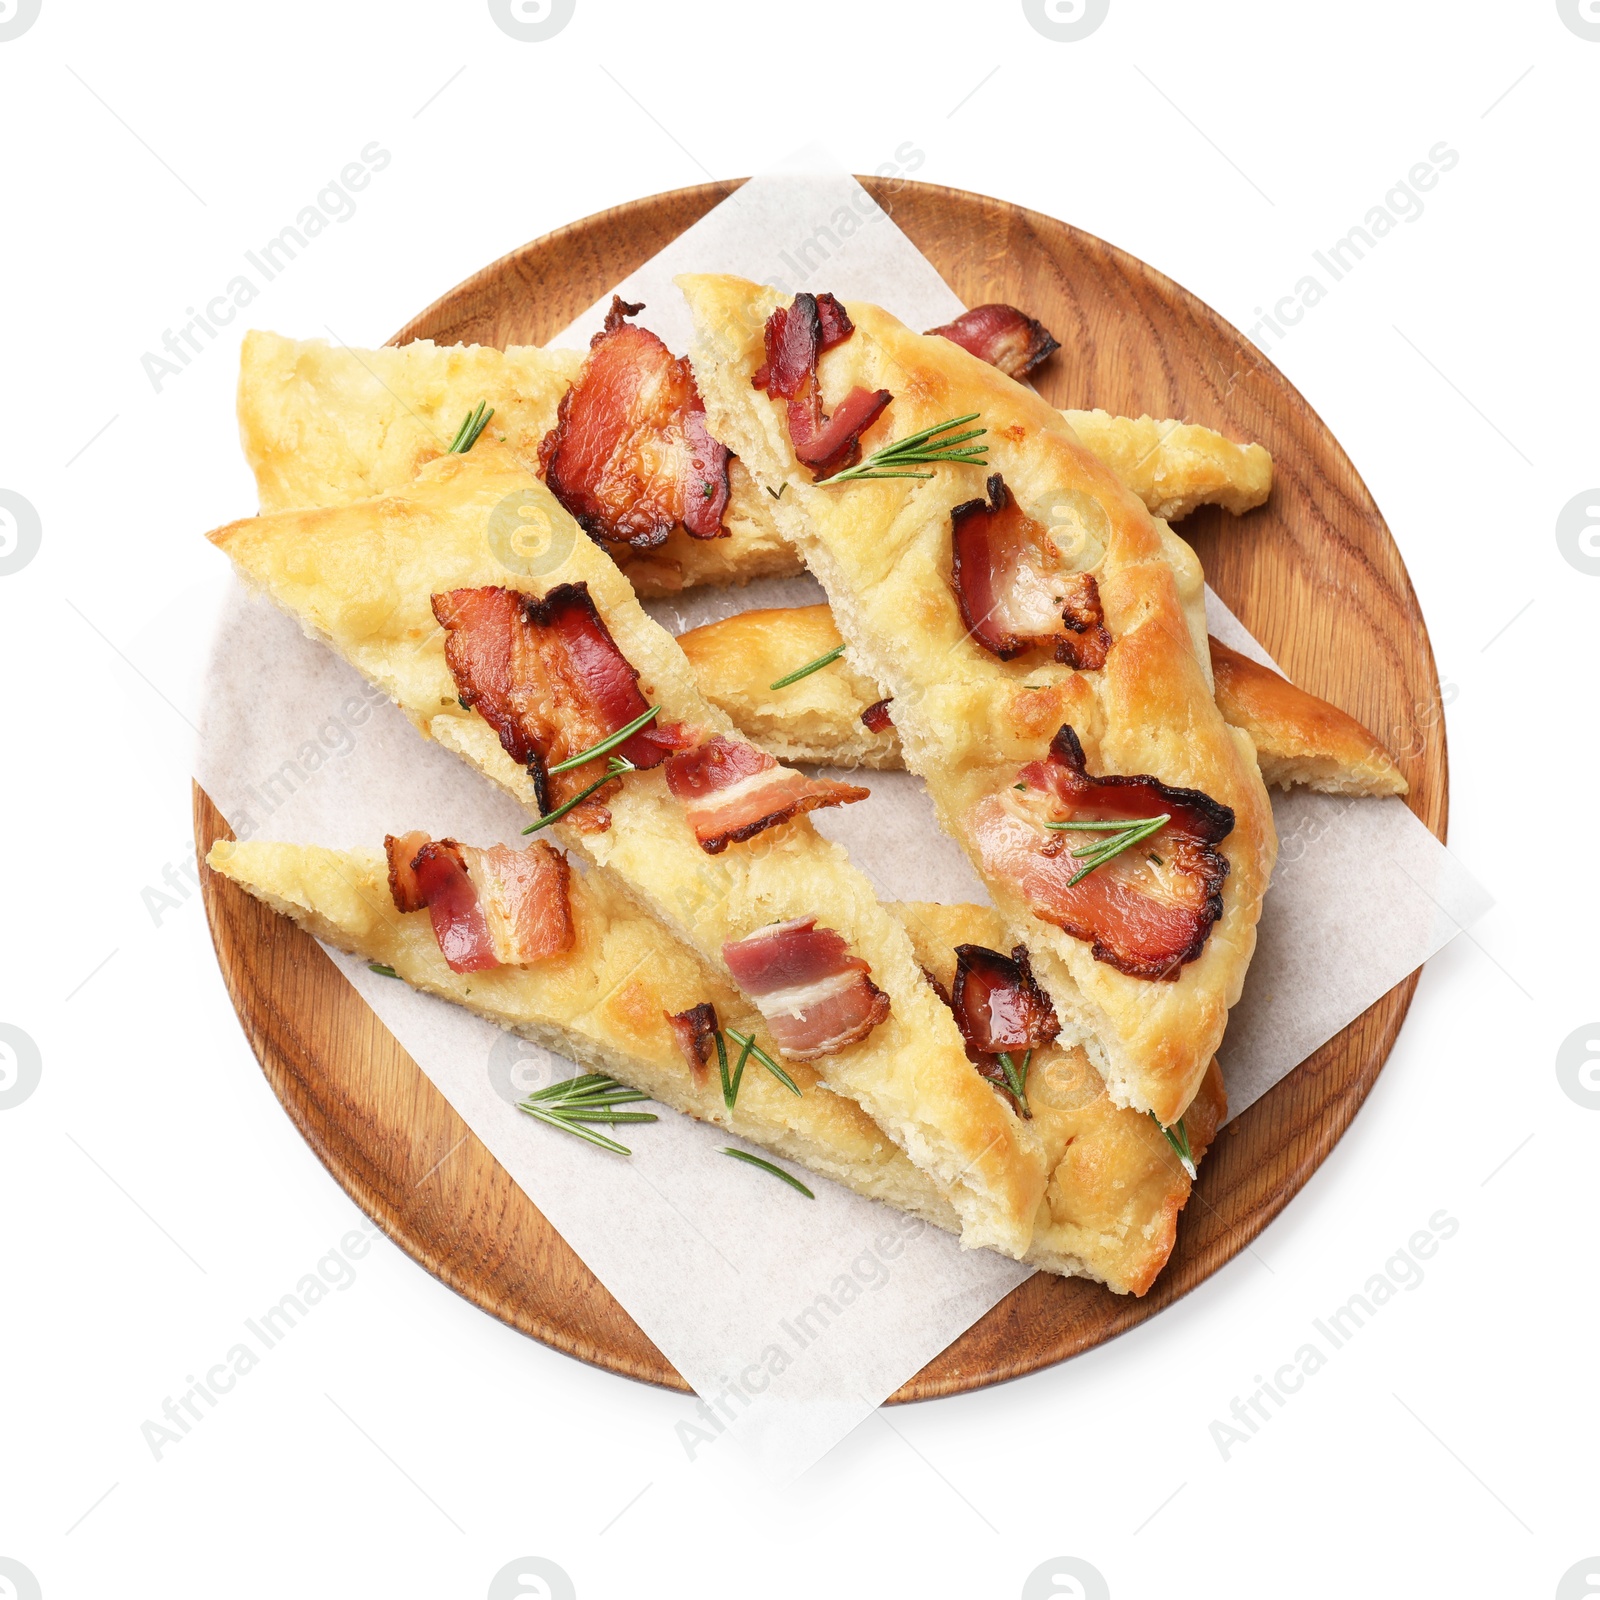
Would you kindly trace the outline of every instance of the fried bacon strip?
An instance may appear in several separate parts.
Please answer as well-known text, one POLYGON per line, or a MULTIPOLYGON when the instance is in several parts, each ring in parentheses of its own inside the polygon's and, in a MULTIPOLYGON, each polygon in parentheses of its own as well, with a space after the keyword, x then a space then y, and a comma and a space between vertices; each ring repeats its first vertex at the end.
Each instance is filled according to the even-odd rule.
POLYGON ((805 1061, 833 1053, 867 1036, 890 1012, 890 998, 870 980, 868 963, 851 955, 844 939, 835 930, 815 927, 815 917, 775 924, 723 947, 723 956, 735 981, 757 1004, 785 1058, 805 1061))
POLYGON ((707 1076, 709 1059, 715 1036, 720 1026, 716 1010, 710 1002, 702 1002, 682 1012, 674 1014, 664 1013, 689 1064, 696 1082, 704 1082, 707 1076))
POLYGON ((970 812, 966 823, 985 873, 1013 885, 1038 916, 1092 945, 1092 956, 1130 976, 1173 981, 1184 964, 1197 958, 1222 910, 1222 886, 1230 865, 1214 848, 1234 827, 1233 812, 1200 791, 1169 786, 1148 775, 1090 776, 1074 729, 1063 725, 1052 742, 1048 758, 1021 768, 1018 787, 983 799, 970 812), (1072 852, 1092 847, 1105 834, 1047 830, 1046 821, 1137 821, 1166 814, 1170 821, 1149 840, 1112 858, 1073 884, 1084 863, 1072 852))
POLYGON ((727 537, 722 521, 729 498, 729 451, 707 431, 703 404, 687 358, 674 357, 658 336, 625 320, 644 308, 614 297, 603 331, 595 337, 579 378, 560 400, 556 425, 539 444, 540 471, 553 495, 592 537, 645 550, 661 544, 680 523, 693 538, 727 537))
MULTIPOLYGON (((446 631, 445 654, 463 705, 477 710, 495 730, 508 754, 530 772, 542 812, 548 812, 588 786, 604 769, 599 759, 550 778, 547 769, 602 742, 649 709, 637 683, 638 673, 620 652, 583 583, 559 585, 540 600, 500 587, 457 590, 432 596, 433 614, 446 631)), ((677 727, 654 725, 635 733, 614 752, 641 769, 657 766, 680 741, 677 727)), ((610 819, 602 803, 609 786, 569 814, 584 831, 605 831, 610 819)))
POLYGON ((1104 624, 1097 582, 1091 573, 1066 570, 1062 555, 1043 526, 1026 515, 998 473, 987 479, 988 498, 965 502, 952 510, 952 581, 964 623, 975 643, 1005 661, 1033 647, 1050 646, 1057 660, 1083 671, 1103 668, 1112 640, 1104 624))
POLYGON ((855 463, 860 457, 860 437, 893 398, 889 391, 853 387, 830 418, 823 413, 817 365, 822 353, 849 338, 855 329, 842 305, 830 294, 798 293, 789 308, 779 307, 770 315, 764 330, 765 359, 752 378, 752 387, 764 389, 769 398, 787 400, 788 429, 799 462, 812 468, 817 481, 855 463))
POLYGON ((686 817, 703 851, 719 855, 730 843, 744 841, 767 828, 818 808, 851 803, 869 797, 869 789, 832 780, 813 778, 778 763, 770 754, 753 746, 715 734, 701 734, 688 748, 676 751, 667 759, 666 778, 669 791, 683 804, 686 817))
MULTIPOLYGON (((1010 957, 981 945, 963 944, 955 947, 957 963, 952 989, 948 993, 931 974, 925 974, 954 1015, 969 1057, 981 1075, 1008 1095, 1019 1115, 1030 1117, 1025 1098, 1019 1100, 998 1057, 1002 1053, 1025 1053, 1050 1043, 1061 1028, 1052 1004, 1034 979, 1025 946, 1015 946, 1010 957)), ((1021 1062, 1012 1061, 1017 1071, 1025 1075, 1026 1054, 1021 1062)))
POLYGON ((574 937, 569 898, 569 867, 563 855, 541 842, 520 851, 503 845, 481 850, 449 839, 434 841, 423 831, 385 837, 390 892, 396 908, 403 913, 428 910, 440 949, 453 972, 471 972, 507 965, 527 965, 571 949, 574 937))
POLYGON ((971 309, 950 323, 927 330, 927 334, 945 337, 1014 379, 1023 379, 1060 347, 1059 343, 1041 323, 1014 307, 1003 303, 990 303, 971 309))
POLYGON ((890 696, 874 702, 865 708, 860 715, 860 721, 872 733, 883 733, 892 729, 893 725, 892 715, 889 709, 894 697, 890 696))

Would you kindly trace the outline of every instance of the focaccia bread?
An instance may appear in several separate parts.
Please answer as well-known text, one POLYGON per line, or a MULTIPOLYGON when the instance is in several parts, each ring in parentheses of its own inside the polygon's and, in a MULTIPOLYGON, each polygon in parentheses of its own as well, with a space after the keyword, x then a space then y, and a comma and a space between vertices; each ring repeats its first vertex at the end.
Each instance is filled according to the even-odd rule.
MULTIPOLYGON (((457 753, 541 817, 537 782, 460 692, 435 615, 434 597, 479 591, 540 600, 585 584, 587 598, 661 721, 731 737, 733 724, 700 695, 687 659, 670 636, 644 612, 626 578, 508 449, 485 436, 470 452, 429 462, 406 490, 343 507, 285 513, 234 523, 210 535, 246 577, 392 697, 420 731, 457 753), (535 555, 523 557, 505 522, 541 528, 535 555)), ((801 815, 708 854, 658 767, 631 772, 604 799, 609 827, 574 813, 551 830, 593 862, 609 867, 664 925, 725 972, 724 946, 806 918, 837 934, 887 1001, 887 1012, 862 1039, 823 1057, 819 1069, 830 1086, 856 1100, 938 1185, 962 1219, 964 1241, 1020 1256, 1026 1251, 1048 1174, 1039 1135, 973 1073, 953 1018, 925 982, 905 930, 876 900, 869 881, 801 815)))
MULTIPOLYGON (((938 464, 928 477, 859 480, 822 488, 796 457, 785 405, 752 382, 768 365, 765 328, 789 297, 734 277, 693 275, 679 280, 696 319, 695 369, 712 427, 766 487, 788 486, 774 513, 824 587, 856 668, 889 690, 908 767, 924 779, 942 822, 982 874, 1014 940, 1027 946, 1070 1040, 1084 1044, 1117 1101, 1175 1123, 1198 1091, 1243 984, 1277 847, 1271 810, 1248 737, 1226 726, 1213 699, 1199 563, 1039 397, 948 341, 914 333, 878 307, 852 303, 842 309, 854 330, 823 349, 816 371, 824 411, 837 414, 858 391, 894 397, 861 438, 862 452, 976 412, 989 451, 984 465, 938 464), (1197 790, 1215 839, 1173 863, 1149 851, 1155 896, 1191 861, 1203 859, 1211 879, 1193 915, 1204 920, 1198 950, 1138 971, 1105 960, 1102 940, 1076 937, 1039 915, 1013 871, 996 866, 1029 850, 1028 869, 1051 837, 1013 814, 1020 773, 1052 760, 1061 771, 1075 750, 1079 783, 1136 776, 1160 786, 1171 801, 1197 790), (1060 561, 1093 580, 1097 626, 1108 646, 1102 665, 1082 670, 1062 659, 1002 659, 976 644, 952 586, 952 512, 977 506, 997 491, 1048 533, 1060 561)), ((1145 872, 1143 852, 1118 867, 1145 872)))
MULTIPOLYGON (((338 505, 407 487, 423 464, 445 454, 464 417, 483 401, 494 410, 483 436, 506 445, 530 471, 537 471, 539 444, 556 424, 560 401, 578 375, 585 357, 578 351, 533 347, 439 346, 427 341, 367 351, 252 330, 242 343, 238 411, 243 448, 257 480, 262 513, 338 505)), ((617 546, 637 592, 656 596, 703 584, 736 584, 800 571, 799 559, 772 523, 767 501, 737 461, 731 465, 726 538, 693 539, 679 526, 655 549, 639 552, 617 546)))
POLYGON ((1268 451, 1258 443, 1239 444, 1209 428, 1173 420, 1118 417, 1101 410, 1068 410, 1062 413, 1078 439, 1115 472, 1155 516, 1171 521, 1183 518, 1204 505, 1217 504, 1237 516, 1264 504, 1272 485, 1272 458, 1268 451))
MULTIPOLYGON (((794 1097, 765 1072, 747 1070, 730 1112, 714 1073, 694 1073, 667 1019, 704 1003, 714 1006, 719 1023, 772 1045, 758 1014, 719 974, 642 912, 613 877, 601 868, 572 876, 570 894, 574 939, 567 953, 533 964, 457 974, 445 962, 426 913, 395 910, 383 854, 256 841, 213 845, 207 864, 328 943, 389 968, 410 984, 475 1012, 591 1070, 603 1071, 666 1106, 718 1126, 865 1195, 959 1233, 959 1220, 946 1199, 855 1102, 822 1089, 815 1069, 798 1062, 790 1071, 803 1094, 794 1097)), ((1120 1293, 1145 1293, 1169 1256, 1191 1181, 1149 1119, 1113 1107, 1085 1060, 1052 1050, 1030 1073, 1034 1109, 1053 1157, 1028 1261, 1054 1273, 1098 1279, 1120 1293)), ((998 918, 980 907, 894 908, 916 932, 919 957, 948 984, 956 944, 998 936, 998 918)), ((1197 1161, 1212 1137, 1223 1102, 1212 1093, 1189 1119, 1190 1144, 1197 1161)))
MULTIPOLYGON (((702 692, 744 731, 787 760, 845 767, 900 768, 899 740, 892 726, 893 705, 884 701, 884 689, 841 658, 781 689, 771 687, 798 666, 824 657, 843 643, 828 607, 823 605, 749 610, 678 635, 678 643, 693 664, 702 692)), ((1266 784, 1301 784, 1324 792, 1368 796, 1405 794, 1407 782, 1381 743, 1354 719, 1213 638, 1209 641, 1218 707, 1227 723, 1249 734, 1266 784)))

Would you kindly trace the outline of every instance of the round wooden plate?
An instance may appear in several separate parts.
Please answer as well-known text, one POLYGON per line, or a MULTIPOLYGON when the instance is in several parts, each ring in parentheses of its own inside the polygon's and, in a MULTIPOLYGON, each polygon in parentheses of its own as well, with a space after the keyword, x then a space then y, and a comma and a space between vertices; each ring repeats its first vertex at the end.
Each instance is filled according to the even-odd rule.
MULTIPOLYGON (((1354 466, 1302 397, 1240 334, 1184 289, 1125 253, 1054 219, 993 199, 911 181, 862 180, 967 304, 1008 301, 1039 317, 1063 342, 1037 383, 1053 403, 1199 421, 1268 446, 1277 467, 1271 502, 1242 520, 1204 511, 1182 525, 1215 588, 1297 682, 1353 713, 1396 751, 1411 783, 1410 807, 1442 841, 1447 819, 1447 762, 1435 669, 1424 624, 1398 550, 1354 466)), ((682 1390, 688 1386, 461 1121, 308 936, 234 886, 205 872, 204 892, 217 954, 232 1000, 269 1081, 303 1136, 355 1201, 422 1265, 476 1305, 549 1345, 618 1373, 682 1390)), ((1031 1372, 1096 1345, 1165 1308, 1242 1250, 1299 1190, 1348 1126, 1386 1059, 1415 989, 1415 976, 1400 984, 1224 1130, 1206 1160, 1168 1268, 1143 1300, 1117 1296, 1091 1283, 1036 1274, 897 1391, 896 1402, 961 1392, 1031 1372)), ((739 186, 729 180, 642 199, 564 227, 489 266, 410 321, 393 342, 541 343, 739 186)), ((194 825, 201 857, 227 825, 197 788, 194 825)))

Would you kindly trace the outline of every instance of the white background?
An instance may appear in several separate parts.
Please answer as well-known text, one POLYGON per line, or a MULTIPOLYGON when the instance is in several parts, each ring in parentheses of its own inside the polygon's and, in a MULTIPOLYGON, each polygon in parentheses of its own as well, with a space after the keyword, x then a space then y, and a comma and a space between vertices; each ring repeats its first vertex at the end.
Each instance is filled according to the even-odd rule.
MULTIPOLYGON (((0 1557, 24 1565, 44 1596, 482 1595, 515 1557, 556 1562, 577 1594, 1028 1596, 1093 1592, 1031 1572, 1058 1556, 1093 1564, 1112 1596, 1556 1595, 1563 1573, 1600 1549, 1593 1464, 1594 1146, 1600 1115, 1563 1092, 1554 1066, 1561 1041, 1595 1018, 1594 643, 1600 580, 1561 556, 1557 514, 1600 476, 1594 384, 1594 101, 1600 56, 1546 1, 1453 5, 1112 2, 1108 21, 1081 43, 1047 41, 1014 4, 654 5, 583 0, 556 38, 515 42, 481 4, 136 8, 46 0, 34 26, 0 45, 1 485, 38 509, 40 552, 0 581, 7 882, 0 1020, 38 1045, 40 1086, 0 1119, 0 1557), (1424 202, 1271 353, 1347 447, 1391 523, 1420 595, 1450 703, 1451 845, 1499 905, 1425 970, 1409 1021, 1370 1101, 1333 1155, 1257 1245, 1153 1323, 1063 1367, 990 1392, 878 1415, 794 1488, 776 1495, 677 1438, 694 1403, 586 1368, 502 1328, 378 1239, 358 1271, 158 1462, 140 1430, 363 1219, 291 1128, 253 1062, 218 977, 197 894, 162 884, 188 857, 191 727, 223 564, 199 535, 255 506, 231 416, 236 341, 244 323, 374 344, 475 268, 548 229, 634 196, 761 168, 818 136, 858 172, 919 149, 919 177, 1030 204, 1129 248, 1247 328, 1442 139, 1462 157, 1424 202), (219 340, 156 393, 140 361, 375 140, 393 160, 219 340), (1210 1429, 1443 1208, 1460 1227, 1403 1291, 1226 1461, 1210 1429)), ((529 1578, 495 1592, 561 1595, 529 1578)))

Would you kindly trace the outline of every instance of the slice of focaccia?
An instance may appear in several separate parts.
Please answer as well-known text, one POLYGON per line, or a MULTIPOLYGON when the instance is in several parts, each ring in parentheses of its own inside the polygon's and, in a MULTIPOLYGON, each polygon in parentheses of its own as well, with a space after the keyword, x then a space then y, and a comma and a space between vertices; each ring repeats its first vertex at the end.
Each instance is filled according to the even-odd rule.
POLYGON ((964 1240, 1019 1256, 1026 1251, 1048 1174, 1039 1134, 974 1073, 954 1021, 924 980, 909 939, 841 849, 815 833, 803 811, 865 793, 803 777, 736 738, 732 723, 700 695, 686 656, 641 607, 625 576, 504 446, 485 437, 468 453, 431 461, 405 491, 337 508, 276 514, 232 524, 210 535, 246 577, 392 697, 416 726, 506 789, 571 846, 614 871, 646 908, 755 1000, 790 1059, 816 1058, 826 1083, 857 1101, 945 1192, 962 1220, 964 1240))
MULTIPOLYGON (((482 402, 494 410, 483 437, 506 444, 530 470, 538 471, 540 445, 557 425, 560 405, 585 365, 582 352, 534 347, 438 346, 429 341, 365 351, 254 331, 246 335, 241 354, 238 412, 244 452, 256 475, 262 512, 334 506, 407 487, 423 464, 446 453, 464 418, 482 402)), ((695 538, 678 525, 661 544, 645 551, 614 545, 638 592, 655 596, 702 584, 736 584, 800 571, 793 549, 775 530, 765 497, 735 461, 723 521, 726 538, 695 538)))
MULTIPOLYGON (((827 605, 750 610, 677 636, 704 694, 746 733, 786 760, 846 767, 896 768, 902 765, 892 708, 881 687, 841 658, 782 688, 772 687, 799 666, 825 657, 843 644, 827 605)), ((1406 779, 1381 743, 1354 719, 1213 638, 1209 640, 1217 703, 1226 723, 1249 734, 1266 784, 1303 785, 1325 792, 1369 796, 1406 793, 1406 779)))
POLYGON ((1213 700, 1199 563, 1040 398, 946 340, 915 334, 879 308, 807 295, 794 300, 736 277, 680 278, 696 321, 695 369, 712 426, 765 486, 789 485, 774 512, 824 587, 856 667, 889 691, 907 765, 925 780, 942 822, 981 872, 1016 941, 1027 946, 1069 1038, 1085 1045, 1117 1100, 1175 1123, 1198 1090, 1243 983, 1276 850, 1270 807, 1248 738, 1226 726, 1213 700), (983 464, 953 456, 879 476, 822 482, 893 442, 940 428, 958 451, 963 428, 982 428, 983 464))
MULTIPOLYGON (((370 351, 252 330, 243 341, 237 401, 241 438, 264 512, 338 505, 408 486, 422 464, 446 452, 463 419, 482 402, 493 409, 487 434, 511 447, 531 470, 538 470, 540 445, 557 425, 560 404, 585 364, 582 352, 535 347, 440 346, 425 340, 370 351)), ((1066 413, 1085 430, 1085 442, 1124 477, 1158 516, 1177 517, 1203 504, 1218 503, 1237 513, 1261 503, 1271 486, 1271 458, 1259 445, 1237 445, 1209 429, 1187 424, 1115 417, 1103 412, 1066 413)), ((759 578, 798 575, 803 569, 799 553, 777 530, 768 500, 736 459, 729 465, 729 496, 722 515, 728 538, 694 538, 680 525, 652 550, 615 549, 639 594, 659 595, 703 585, 740 585, 759 578)))
MULTIPOLYGON (((859 1192, 959 1233, 959 1219, 939 1188, 910 1161, 854 1101, 822 1090, 814 1068, 799 1062, 790 1069, 802 1095, 795 1097, 764 1071, 746 1070, 730 1111, 715 1073, 694 1067, 673 1029, 672 1018, 709 1004, 720 1028, 754 1036, 773 1049, 761 1018, 735 988, 643 911, 603 868, 571 876, 571 948, 529 965, 457 973, 447 964, 427 913, 396 910, 383 854, 254 841, 213 845, 207 864, 330 944, 390 968, 411 985, 462 1006, 569 1058, 584 1069, 602 1071, 672 1108, 720 1127, 859 1192)), ((1052 1154, 1051 1172, 1026 1260, 1054 1273, 1095 1278, 1121 1293, 1145 1293, 1168 1258, 1191 1182, 1167 1142, 1146 1118, 1113 1106, 1080 1052, 1043 1051, 1028 1075, 1032 1105, 1052 1154)), ((979 907, 892 907, 914 934, 919 957, 947 988, 953 979, 956 945, 1000 937, 998 917, 979 907)), ((1203 1156, 1223 1108, 1218 1081, 1187 1119, 1194 1160, 1203 1156)))

